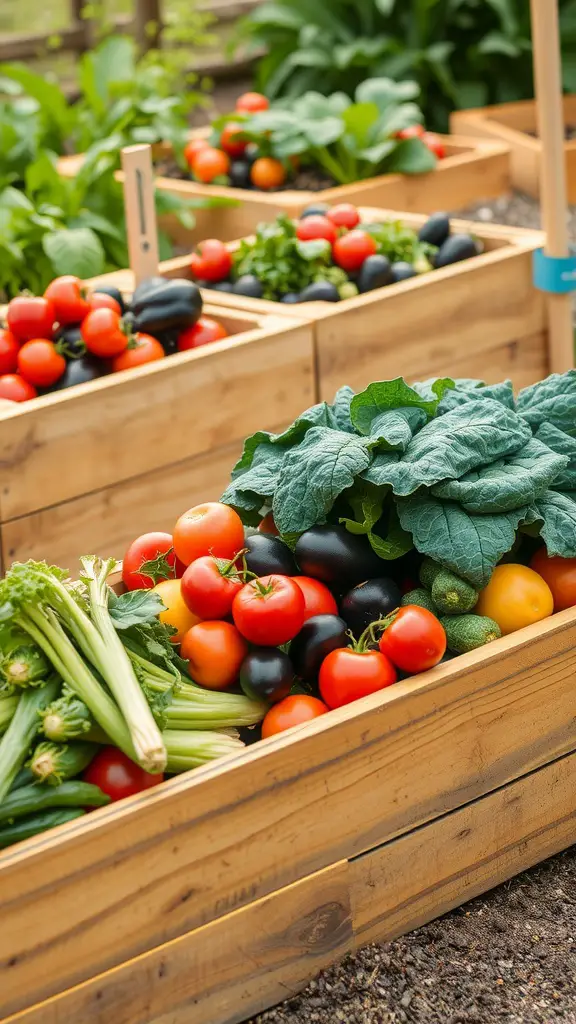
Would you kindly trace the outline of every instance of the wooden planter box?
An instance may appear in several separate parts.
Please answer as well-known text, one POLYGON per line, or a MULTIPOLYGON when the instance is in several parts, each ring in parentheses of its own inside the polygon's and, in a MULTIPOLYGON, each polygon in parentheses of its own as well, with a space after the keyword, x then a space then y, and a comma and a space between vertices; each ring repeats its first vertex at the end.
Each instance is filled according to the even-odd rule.
MULTIPOLYGON (((479 377, 491 383, 510 377, 517 389, 545 377, 550 371, 546 306, 543 294, 532 287, 532 251, 543 243, 540 233, 453 220, 454 230, 473 231, 483 242, 486 250, 482 255, 386 288, 334 304, 321 302, 291 306, 206 290, 205 299, 220 306, 229 303, 253 313, 296 314, 313 320, 320 399, 331 400, 339 386, 348 384, 358 391, 372 381, 401 375, 413 380, 448 375, 479 377)), ((422 215, 362 208, 364 221, 395 217, 417 227, 427 219, 422 215)), ((188 276, 189 257, 180 257, 161 264, 161 271, 168 277, 188 276)), ((107 281, 130 293, 133 289, 133 276, 128 270, 105 276, 107 281)))
MULTIPOLYGON (((312 201, 335 203, 350 202, 361 205, 429 213, 444 209, 453 210, 479 199, 499 196, 510 188, 509 148, 504 144, 450 136, 442 136, 447 155, 432 172, 422 175, 387 174, 349 185, 334 187, 317 192, 305 191, 286 191, 267 193, 167 178, 157 178, 156 185, 160 190, 185 198, 226 197, 239 201, 239 206, 195 211, 196 225, 194 238, 216 237, 228 241, 250 234, 260 222, 283 212, 295 217, 312 201)), ((172 216, 162 218, 161 225, 177 245, 190 245, 190 233, 172 216)), ((83 156, 64 158, 60 161, 60 172, 68 176, 75 174, 83 156)), ((160 153, 167 155, 171 150, 163 146, 160 153)), ((195 134, 206 134, 206 129, 195 134)), ((124 180, 119 171, 118 180, 124 180)))
POLYGON ((0 1017, 9 1024, 234 1024, 298 991, 316 972, 361 944, 397 937, 576 842, 576 724, 574 716, 574 674, 576 670, 576 611, 570 610, 296 729, 5 851, 0 857, 0 1017))
POLYGON ((199 501, 219 498, 242 447, 243 438, 262 426, 273 429, 290 421, 316 399, 312 329, 305 322, 208 306, 206 311, 218 317, 232 337, 197 350, 170 356, 163 361, 113 375, 0 411, 0 538, 2 566, 28 558, 45 559, 70 568, 81 554, 93 553, 121 557, 131 539, 150 529, 170 530, 179 514, 199 501))
MULTIPOLYGON (((537 112, 535 100, 504 104, 483 108, 456 112, 451 115, 451 130, 473 137, 501 142, 510 147, 511 179, 513 186, 538 199, 539 194, 542 145, 537 133, 537 112)), ((569 203, 576 203, 576 139, 564 142, 569 203)), ((576 126, 576 95, 568 95, 563 98, 565 126, 576 126)))

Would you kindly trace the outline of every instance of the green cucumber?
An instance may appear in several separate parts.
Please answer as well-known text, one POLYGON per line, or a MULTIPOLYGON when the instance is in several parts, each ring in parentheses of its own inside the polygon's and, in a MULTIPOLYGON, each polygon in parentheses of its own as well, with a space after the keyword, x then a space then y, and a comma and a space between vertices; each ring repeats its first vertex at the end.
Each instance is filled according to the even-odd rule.
POLYGON ((466 614, 457 616, 443 616, 440 621, 446 632, 448 648, 457 653, 466 653, 501 637, 501 630, 495 621, 487 617, 471 614, 466 614))
POLYGON ((110 802, 110 797, 102 792, 97 786, 76 780, 65 782, 56 787, 45 783, 41 783, 24 786, 10 793, 0 806, 0 826, 13 820, 28 815, 35 814, 55 807, 96 807, 103 806, 110 802))
POLYGON ((417 588, 405 594, 401 600, 401 606, 412 605, 416 605, 424 608, 436 615, 438 614, 436 607, 429 593, 423 588, 417 588))
POLYGON ((31 769, 37 780, 57 786, 79 774, 89 765, 98 749, 98 745, 88 742, 77 741, 69 744, 59 744, 51 742, 42 742, 34 750, 32 756, 27 764, 31 769))
POLYGON ((24 767, 20 769, 13 782, 10 791, 11 795, 15 791, 23 786, 27 786, 33 783, 38 783, 38 780, 29 767, 24 767))
POLYGON ((441 614, 448 615, 463 614, 472 611, 478 600, 478 593, 472 585, 447 569, 443 569, 434 576, 431 588, 432 599, 441 614))
POLYGON ((24 690, 20 698, 17 708, 6 732, 0 741, 0 803, 10 790, 13 783, 28 754, 31 745, 41 726, 40 712, 57 697, 62 685, 60 678, 54 677, 41 686, 24 690))
POLYGON ((427 557, 423 561, 420 567, 419 574, 419 578, 422 585, 427 591, 431 592, 434 580, 439 573, 443 571, 443 567, 431 559, 427 557))
POLYGON ((0 827, 0 850, 78 818, 84 815, 85 811, 81 808, 70 808, 66 807, 51 810, 38 814, 25 817, 12 824, 0 827))

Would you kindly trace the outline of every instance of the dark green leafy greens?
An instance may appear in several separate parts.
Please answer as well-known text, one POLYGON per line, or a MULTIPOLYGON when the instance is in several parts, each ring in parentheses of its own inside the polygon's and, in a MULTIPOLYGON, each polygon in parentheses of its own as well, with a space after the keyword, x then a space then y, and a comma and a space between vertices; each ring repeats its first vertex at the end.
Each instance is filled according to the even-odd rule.
POLYGON ((477 380, 436 379, 410 385, 401 378, 374 383, 357 395, 348 387, 340 389, 332 405, 321 403, 306 411, 282 434, 259 432, 248 439, 222 500, 236 508, 246 524, 255 525, 269 508, 281 533, 291 539, 314 525, 341 522, 352 533, 366 535, 374 550, 385 560, 400 557, 413 546, 480 588, 487 583, 496 563, 513 548, 520 530, 541 536, 550 554, 576 558, 576 370, 522 389, 516 399, 510 381, 488 386, 477 380))

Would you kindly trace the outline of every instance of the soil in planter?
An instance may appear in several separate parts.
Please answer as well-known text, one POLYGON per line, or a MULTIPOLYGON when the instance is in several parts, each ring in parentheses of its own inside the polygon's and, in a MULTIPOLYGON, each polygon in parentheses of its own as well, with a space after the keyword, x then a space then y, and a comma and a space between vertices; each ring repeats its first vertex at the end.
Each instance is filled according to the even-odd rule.
MULTIPOLYGON (((565 141, 571 141, 576 139, 576 125, 564 125, 564 133, 565 141)), ((534 138, 539 138, 539 131, 527 131, 524 133, 534 138)))
MULTIPOLYGON (((314 168, 304 168, 278 188, 267 190, 266 195, 271 192, 294 191, 310 191, 315 192, 334 187, 336 183, 330 176, 321 171, 314 168)), ((182 170, 175 161, 168 159, 156 162, 156 171, 159 176, 186 181, 193 181, 191 175, 182 170)), ((263 191, 252 187, 250 191, 260 192, 263 191)))

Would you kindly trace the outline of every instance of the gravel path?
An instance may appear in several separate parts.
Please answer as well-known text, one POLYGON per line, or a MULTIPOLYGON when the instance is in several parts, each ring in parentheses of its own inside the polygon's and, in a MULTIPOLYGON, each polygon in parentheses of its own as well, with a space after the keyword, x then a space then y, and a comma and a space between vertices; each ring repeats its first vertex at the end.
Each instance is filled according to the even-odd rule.
MULTIPOLYGON (((428 925, 390 943, 371 946, 321 974, 302 994, 252 1019, 248 1024, 449 1024, 576 1024, 576 846, 428 925)), ((516 194, 458 211, 458 215, 487 223, 504 223, 530 228, 541 227, 538 203, 525 195, 516 194)), ((571 238, 576 241, 576 208, 571 208, 569 219, 571 238)))

